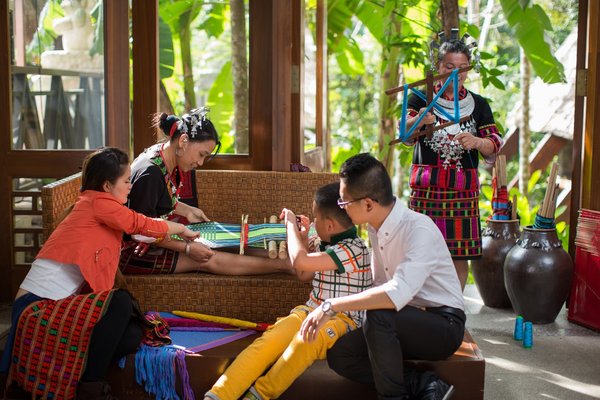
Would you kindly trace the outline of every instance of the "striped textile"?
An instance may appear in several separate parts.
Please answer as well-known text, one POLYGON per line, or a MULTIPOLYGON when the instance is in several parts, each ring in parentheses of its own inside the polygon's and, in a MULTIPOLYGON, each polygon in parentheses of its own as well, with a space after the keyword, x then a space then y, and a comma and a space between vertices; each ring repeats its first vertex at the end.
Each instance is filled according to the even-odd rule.
POLYGON ((123 248, 120 256, 119 267, 122 273, 128 275, 145 274, 172 274, 175 270, 179 253, 175 251, 154 246, 143 256, 137 256, 134 252, 137 242, 132 242, 131 244, 123 248))
POLYGON ((88 345, 93 328, 105 312, 111 299, 112 291, 72 296, 58 301, 44 300, 33 303, 25 309, 19 318, 12 355, 9 377, 26 391, 45 399, 60 399, 69 400, 75 398, 78 381, 85 368, 88 345))
POLYGON ((493 194, 492 199, 492 207, 493 213, 491 219, 494 220, 509 220, 511 211, 511 205, 508 199, 508 192, 506 186, 497 187, 497 180, 495 177, 492 181, 493 194))
POLYGON ((475 259, 481 257, 481 246, 479 206, 479 191, 464 191, 442 190, 438 188, 424 188, 422 189, 413 189, 410 198, 409 207, 413 210, 429 216, 440 230, 445 238, 453 259, 475 259))
MULTIPOLYGON (((197 223, 188 225, 188 228, 201 234, 201 239, 203 243, 212 248, 231 247, 236 247, 240 245, 240 224, 231 224, 215 222, 207 222, 197 223)), ((247 239, 246 245, 253 246, 264 247, 264 241, 282 241, 286 240, 286 228, 284 224, 248 224, 247 239)))
POLYGON ((410 174, 410 188, 420 188, 435 187, 445 189, 452 189, 462 191, 473 191, 479 189, 479 183, 477 169, 461 168, 445 168, 432 165, 412 164, 410 174))

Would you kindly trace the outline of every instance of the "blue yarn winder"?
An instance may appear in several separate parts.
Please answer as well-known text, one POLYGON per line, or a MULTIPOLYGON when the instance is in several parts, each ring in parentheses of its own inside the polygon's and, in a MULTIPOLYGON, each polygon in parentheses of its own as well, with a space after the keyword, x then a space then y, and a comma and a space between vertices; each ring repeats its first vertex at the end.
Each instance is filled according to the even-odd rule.
POLYGON ((442 128, 459 123, 468 118, 467 116, 461 119, 458 96, 458 74, 473 69, 469 66, 464 68, 456 69, 449 73, 435 76, 428 72, 426 79, 399 87, 386 90, 386 94, 391 95, 403 90, 403 100, 400 123, 398 127, 399 133, 398 138, 390 142, 390 145, 400 142, 404 142, 413 135, 415 130, 426 114, 434 108, 441 113, 448 122, 435 127, 428 127, 425 133, 429 133, 442 128), (421 113, 411 128, 407 130, 406 123, 408 100, 408 93, 409 89, 420 98, 426 102, 425 112, 421 113), (437 104, 439 98, 449 86, 450 82, 453 82, 454 102, 454 111, 452 116, 447 111, 437 104), (433 89, 433 82, 444 78, 448 76, 438 93, 432 97, 433 89), (415 87, 423 84, 427 84, 427 96, 415 87))

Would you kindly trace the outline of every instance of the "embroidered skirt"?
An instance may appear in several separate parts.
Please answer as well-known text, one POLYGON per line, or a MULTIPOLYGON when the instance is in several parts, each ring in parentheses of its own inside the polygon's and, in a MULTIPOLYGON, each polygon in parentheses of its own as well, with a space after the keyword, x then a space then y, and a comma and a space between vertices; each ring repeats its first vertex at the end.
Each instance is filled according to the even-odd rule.
POLYGON ((122 273, 126 275, 145 274, 172 274, 175 270, 179 253, 175 251, 153 246, 144 256, 140 257, 134 254, 134 250, 137 243, 132 241, 131 245, 127 245, 122 249, 120 258, 119 267, 122 273))
POLYGON ((457 191, 448 189, 432 188, 413 188, 410 198, 409 207, 413 210, 429 216, 440 230, 445 238, 453 259, 476 259, 481 257, 481 246, 479 206, 479 191, 457 191))
POLYGON ((106 311, 113 291, 103 292, 72 296, 56 301, 46 299, 32 303, 24 309, 18 321, 10 366, 9 380, 14 381, 25 390, 41 398, 69 400, 75 398, 78 381, 85 368, 89 342, 94 327, 106 311))

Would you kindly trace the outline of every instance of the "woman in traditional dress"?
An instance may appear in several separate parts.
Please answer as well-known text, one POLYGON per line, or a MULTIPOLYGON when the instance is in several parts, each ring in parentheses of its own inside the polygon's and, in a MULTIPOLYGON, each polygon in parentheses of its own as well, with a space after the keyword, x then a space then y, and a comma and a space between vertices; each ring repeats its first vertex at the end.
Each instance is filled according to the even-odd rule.
POLYGON ((147 217, 124 206, 131 188, 129 158, 127 154, 117 148, 103 148, 91 154, 83 163, 81 194, 70 212, 52 233, 38 254, 17 293, 12 311, 12 325, 0 365, 0 375, 9 373, 7 383, 14 383, 35 397, 51 399, 113 399, 105 379, 108 367, 113 361, 136 350, 142 338, 143 326, 140 313, 134 312, 134 304, 129 292, 114 288, 123 233, 138 234, 168 241, 171 234, 177 234, 189 241, 199 236, 181 224, 147 217))
MULTIPOLYGON (((410 178, 411 193, 409 207, 431 217, 443 234, 453 259, 463 290, 468 276, 468 260, 481 257, 481 239, 480 234, 478 166, 480 154, 487 163, 493 163, 502 145, 502 140, 496 126, 490 106, 483 97, 468 90, 463 86, 468 72, 458 74, 458 95, 461 118, 470 117, 465 121, 434 131, 430 138, 420 134, 419 130, 407 141, 414 146, 410 178)), ((471 51, 464 41, 456 38, 452 38, 440 45, 435 64, 440 75, 457 69, 469 66, 471 62, 471 51)), ((425 101, 413 94, 408 98, 408 112, 407 125, 414 124, 420 113, 425 111, 425 101)), ((436 103, 450 115, 454 115, 454 89, 452 81, 436 103)), ((440 111, 434 108, 432 113, 428 113, 417 128, 424 129, 424 125, 429 124, 439 125, 448 122, 440 111)), ((443 82, 439 80, 434 86, 434 96, 441 89, 443 82)))
MULTIPOLYGON (((190 223, 208 221, 207 217, 201 209, 187 204, 179 200, 181 188, 184 184, 184 173, 201 166, 215 155, 221 147, 216 129, 206 115, 208 109, 202 108, 190 112, 180 117, 163 113, 157 118, 156 124, 164 134, 166 139, 150 147, 137 157, 132 164, 132 186, 128 206, 132 209, 151 217, 183 217, 190 223)), ((147 247, 134 244, 124 249, 121 255, 120 267, 123 274, 164 274, 199 271, 217 274, 236 275, 263 274, 277 272, 293 273, 289 259, 270 259, 265 257, 247 256, 225 252, 214 252, 199 242, 163 241, 140 251, 140 247, 147 247)))

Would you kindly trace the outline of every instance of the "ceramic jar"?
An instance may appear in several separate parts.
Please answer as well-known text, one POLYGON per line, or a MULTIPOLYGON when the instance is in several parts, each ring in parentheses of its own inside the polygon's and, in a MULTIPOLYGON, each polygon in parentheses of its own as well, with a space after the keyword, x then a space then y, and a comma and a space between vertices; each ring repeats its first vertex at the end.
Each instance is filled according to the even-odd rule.
POLYGON ((560 311, 569 293, 573 270, 573 263, 571 258, 563 248, 555 229, 534 229, 530 227, 525 227, 515 246, 508 253, 505 260, 504 269, 505 285, 514 310, 518 315, 522 315, 525 321, 530 321, 536 324, 552 323, 560 311))
POLYGON ((481 259, 471 261, 471 268, 475 281, 484 304, 489 307, 498 308, 511 308, 511 302, 505 287, 504 274, 504 267, 505 257, 515 244, 520 235, 520 228, 518 220, 489 220, 486 227, 482 231, 482 255, 481 259))

